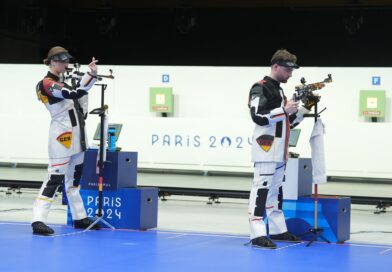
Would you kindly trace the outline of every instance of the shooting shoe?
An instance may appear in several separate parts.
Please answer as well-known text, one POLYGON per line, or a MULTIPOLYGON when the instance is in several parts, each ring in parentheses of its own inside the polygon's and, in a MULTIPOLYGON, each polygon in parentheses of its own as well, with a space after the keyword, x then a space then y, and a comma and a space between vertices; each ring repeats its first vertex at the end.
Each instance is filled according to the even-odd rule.
POLYGON ((263 236, 262 236, 255 238, 251 240, 251 245, 255 247, 258 247, 272 249, 276 249, 277 247, 277 245, 267 237, 263 236))
POLYGON ((288 232, 285 232, 280 234, 274 235, 270 235, 270 238, 273 240, 289 242, 300 242, 301 240, 296 236, 288 232))
POLYGON ((44 223, 40 221, 37 221, 32 223, 33 234, 47 236, 54 234, 54 230, 48 226, 44 223))
MULTIPOLYGON (((79 220, 74 220, 73 225, 74 223, 74 228, 79 229, 85 229, 92 225, 94 221, 93 221, 86 217, 86 218, 79 220)), ((98 223, 91 228, 91 230, 96 230, 100 229, 100 227, 98 223)))

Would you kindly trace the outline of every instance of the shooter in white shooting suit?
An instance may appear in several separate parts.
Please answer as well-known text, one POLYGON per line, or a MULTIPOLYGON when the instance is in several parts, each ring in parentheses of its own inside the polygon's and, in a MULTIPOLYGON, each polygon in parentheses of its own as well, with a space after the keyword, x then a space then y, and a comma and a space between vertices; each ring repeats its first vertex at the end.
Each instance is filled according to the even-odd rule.
POLYGON ((296 236, 288 232, 282 208, 283 195, 282 184, 284 180, 286 164, 288 157, 288 143, 291 127, 298 125, 303 119, 303 114, 308 113, 318 98, 308 99, 304 105, 300 107, 299 102, 287 99, 280 84, 286 83, 292 75, 293 70, 300 67, 296 64, 297 57, 286 50, 282 49, 276 51, 271 60, 271 74, 253 85, 250 91, 248 104, 252 119, 255 124, 252 140, 252 162, 254 162, 254 177, 249 200, 249 211, 250 237, 252 246, 276 249, 276 245, 272 240, 295 242, 300 241, 296 236), (264 213, 268 220, 269 238, 264 220, 264 213))
MULTIPOLYGON (((49 67, 47 75, 37 83, 36 90, 38 99, 45 105, 51 116, 51 120, 49 132, 48 147, 49 158, 48 173, 44 180, 33 208, 32 229, 34 234, 41 235, 52 235, 55 231, 45 224, 52 203, 56 192, 59 186, 64 185, 73 220, 73 224, 75 228, 86 228, 93 223, 88 219, 79 190, 79 185, 83 168, 84 152, 86 148, 85 118, 87 117, 87 95, 97 79, 97 60, 93 57, 91 63, 89 64, 90 72, 78 77, 71 85, 65 84, 64 75, 68 67, 69 62, 72 57, 66 49, 59 46, 55 46, 49 50, 47 57, 43 63, 49 67)), ((100 226, 94 226, 95 230, 100 226)))

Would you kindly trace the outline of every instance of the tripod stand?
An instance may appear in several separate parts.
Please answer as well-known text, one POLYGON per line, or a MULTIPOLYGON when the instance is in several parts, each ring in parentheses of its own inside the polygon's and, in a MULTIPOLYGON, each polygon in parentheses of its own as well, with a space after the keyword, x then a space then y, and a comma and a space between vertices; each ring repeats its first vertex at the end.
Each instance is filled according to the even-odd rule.
POLYGON ((107 124, 106 113, 108 106, 104 104, 104 92, 107 87, 107 84, 96 84, 97 86, 101 86, 101 107, 95 109, 90 112, 90 114, 98 114, 100 117, 100 143, 98 165, 98 210, 96 215, 95 220, 89 227, 84 230, 87 231, 100 222, 104 223, 107 226, 112 229, 116 229, 103 218, 102 208, 103 192, 103 174, 104 164, 106 157, 106 149, 105 147, 106 143, 107 124))
MULTIPOLYGON (((330 241, 328 240, 322 235, 323 229, 318 227, 318 184, 315 183, 314 186, 314 226, 304 233, 299 235, 299 237, 302 237, 311 234, 312 238, 306 246, 308 247, 309 246, 315 241, 319 238, 328 243, 330 243, 330 241)), ((314 123, 316 123, 318 118, 320 115, 326 108, 325 108, 320 112, 318 112, 318 102, 316 102, 314 106, 314 113, 312 114, 305 114, 304 117, 314 117, 314 123)))

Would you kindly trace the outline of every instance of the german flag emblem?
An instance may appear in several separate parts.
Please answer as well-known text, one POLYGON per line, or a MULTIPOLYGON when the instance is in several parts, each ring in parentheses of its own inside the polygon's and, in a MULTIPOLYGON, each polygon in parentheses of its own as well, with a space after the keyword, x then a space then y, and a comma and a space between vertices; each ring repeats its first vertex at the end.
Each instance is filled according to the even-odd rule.
POLYGON ((58 142, 64 146, 69 149, 71 147, 72 141, 72 132, 65 132, 63 133, 56 138, 58 142))
POLYGON ((274 140, 274 136, 268 135, 262 135, 256 139, 256 141, 261 148, 266 152, 268 152, 270 149, 272 145, 274 140))

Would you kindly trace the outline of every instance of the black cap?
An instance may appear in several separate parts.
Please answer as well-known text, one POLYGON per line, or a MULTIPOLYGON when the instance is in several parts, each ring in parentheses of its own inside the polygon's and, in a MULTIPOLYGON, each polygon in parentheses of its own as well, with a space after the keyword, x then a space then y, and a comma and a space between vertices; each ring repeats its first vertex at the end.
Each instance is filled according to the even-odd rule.
POLYGON ((65 61, 70 59, 73 57, 67 52, 63 52, 65 53, 61 53, 53 56, 49 59, 56 61, 65 61))

